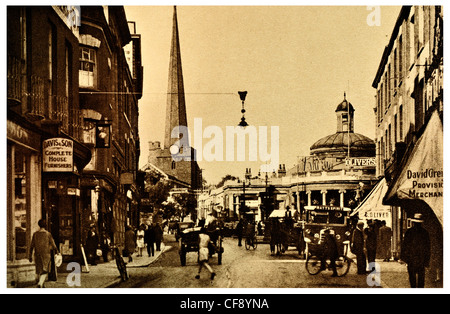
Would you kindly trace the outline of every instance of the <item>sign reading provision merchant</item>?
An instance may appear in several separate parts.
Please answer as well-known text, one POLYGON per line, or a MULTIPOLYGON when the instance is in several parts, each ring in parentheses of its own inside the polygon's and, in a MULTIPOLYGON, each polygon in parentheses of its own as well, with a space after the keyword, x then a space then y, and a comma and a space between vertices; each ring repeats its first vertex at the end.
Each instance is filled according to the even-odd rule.
POLYGON ((43 172, 73 172, 73 141, 69 139, 63 138, 54 138, 43 141, 43 172))

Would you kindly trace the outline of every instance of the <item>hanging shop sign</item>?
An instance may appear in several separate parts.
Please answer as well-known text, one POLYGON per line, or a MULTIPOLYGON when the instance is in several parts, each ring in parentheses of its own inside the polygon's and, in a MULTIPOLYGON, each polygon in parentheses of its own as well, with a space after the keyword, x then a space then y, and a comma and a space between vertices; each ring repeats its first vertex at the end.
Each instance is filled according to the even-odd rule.
POLYGON ((74 167, 73 158, 73 149, 74 145, 72 140, 64 138, 54 138, 43 141, 43 172, 72 172, 74 167))

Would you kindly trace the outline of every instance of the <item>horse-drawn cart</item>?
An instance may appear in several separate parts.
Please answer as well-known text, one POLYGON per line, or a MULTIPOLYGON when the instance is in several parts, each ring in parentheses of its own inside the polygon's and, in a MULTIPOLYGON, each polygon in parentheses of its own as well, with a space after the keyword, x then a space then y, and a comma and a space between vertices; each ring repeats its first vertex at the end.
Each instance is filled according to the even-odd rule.
MULTIPOLYGON (((181 232, 180 245, 179 253, 181 265, 184 266, 186 265, 186 256, 188 252, 198 252, 199 248, 199 235, 201 231, 201 227, 195 227, 193 228, 188 228, 181 232)), ((210 237, 212 243, 209 247, 209 253, 210 257, 217 253, 218 255, 218 264, 221 265, 222 263, 222 255, 224 251, 222 244, 223 240, 220 228, 214 228, 210 229, 207 229, 207 233, 210 237)))

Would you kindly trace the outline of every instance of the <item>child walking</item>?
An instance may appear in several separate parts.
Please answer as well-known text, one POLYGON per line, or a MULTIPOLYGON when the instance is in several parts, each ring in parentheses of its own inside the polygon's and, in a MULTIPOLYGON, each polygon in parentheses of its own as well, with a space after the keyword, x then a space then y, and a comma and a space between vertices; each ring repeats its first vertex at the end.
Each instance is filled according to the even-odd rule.
POLYGON ((211 274, 211 280, 213 280, 216 274, 215 273, 212 268, 208 263, 209 257, 209 250, 208 246, 211 241, 211 240, 208 234, 206 234, 206 230, 203 226, 202 228, 199 235, 199 267, 198 274, 194 277, 199 280, 202 269, 204 265, 211 274))

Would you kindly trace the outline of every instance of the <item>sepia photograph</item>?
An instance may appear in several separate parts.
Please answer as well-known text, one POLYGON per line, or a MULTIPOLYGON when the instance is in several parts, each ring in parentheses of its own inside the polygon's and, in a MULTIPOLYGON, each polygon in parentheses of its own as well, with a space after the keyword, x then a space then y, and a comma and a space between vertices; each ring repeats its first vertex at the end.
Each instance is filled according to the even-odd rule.
POLYGON ((420 292, 411 288, 423 288, 441 293, 444 289, 444 261, 443 6, 423 3, 403 5, 278 3, 186 4, 148 2, 136 5, 18 5, 10 3, 3 8, 6 21, 6 83, 5 200, 7 207, 4 217, 4 287, 8 293, 59 293, 63 291, 124 291, 128 288, 143 288, 132 293, 197 293, 170 306, 181 309, 267 309, 273 305, 257 293, 318 293, 356 291, 420 292), (200 300, 202 293, 253 293, 250 299, 200 300))

